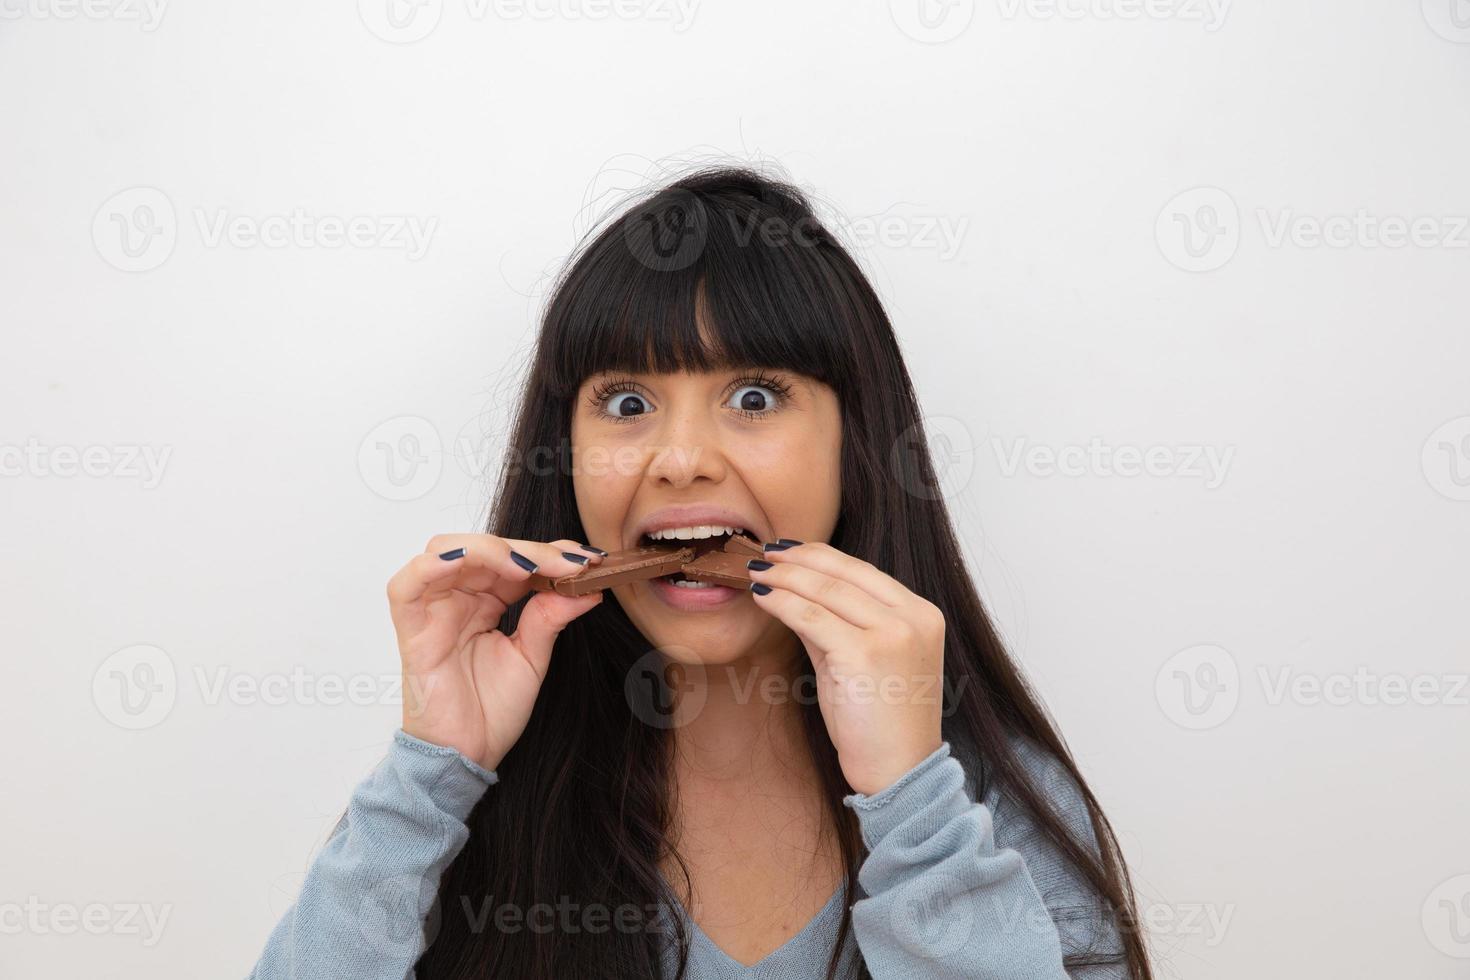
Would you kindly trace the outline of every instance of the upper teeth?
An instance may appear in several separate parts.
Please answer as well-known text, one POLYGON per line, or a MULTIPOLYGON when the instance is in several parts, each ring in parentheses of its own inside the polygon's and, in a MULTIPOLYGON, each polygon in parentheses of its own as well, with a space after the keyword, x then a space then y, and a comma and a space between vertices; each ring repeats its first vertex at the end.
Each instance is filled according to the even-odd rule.
POLYGON ((735 527, 711 525, 698 525, 685 527, 669 528, 648 532, 647 536, 653 540, 690 539, 703 539, 721 535, 733 535, 739 533, 744 533, 744 529, 735 527))

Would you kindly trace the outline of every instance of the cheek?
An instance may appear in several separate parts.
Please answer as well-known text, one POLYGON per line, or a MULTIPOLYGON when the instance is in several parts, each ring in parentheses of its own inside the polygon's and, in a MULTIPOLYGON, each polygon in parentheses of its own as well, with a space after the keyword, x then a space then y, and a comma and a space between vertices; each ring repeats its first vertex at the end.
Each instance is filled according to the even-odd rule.
POLYGON ((743 454, 746 464, 741 469, 748 479, 751 490, 778 527, 804 528, 804 533, 817 534, 834 523, 840 500, 840 431, 824 427, 791 433, 782 439, 772 439, 750 446, 743 454))
POLYGON ((574 494, 582 524, 590 539, 588 543, 611 550, 623 546, 619 536, 639 480, 636 451, 629 448, 593 443, 589 445, 577 438, 577 427, 573 425, 573 478, 574 494))

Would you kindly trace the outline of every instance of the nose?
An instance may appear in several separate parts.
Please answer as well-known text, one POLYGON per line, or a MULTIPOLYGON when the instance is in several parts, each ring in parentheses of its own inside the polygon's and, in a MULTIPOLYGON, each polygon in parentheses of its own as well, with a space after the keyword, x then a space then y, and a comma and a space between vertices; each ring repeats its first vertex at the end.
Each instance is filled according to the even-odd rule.
POLYGON ((646 474, 647 479, 666 488, 683 489, 701 480, 718 483, 726 477, 727 463, 715 421, 698 409, 684 407, 666 411, 664 424, 658 430, 658 443, 652 447, 653 457, 646 474))

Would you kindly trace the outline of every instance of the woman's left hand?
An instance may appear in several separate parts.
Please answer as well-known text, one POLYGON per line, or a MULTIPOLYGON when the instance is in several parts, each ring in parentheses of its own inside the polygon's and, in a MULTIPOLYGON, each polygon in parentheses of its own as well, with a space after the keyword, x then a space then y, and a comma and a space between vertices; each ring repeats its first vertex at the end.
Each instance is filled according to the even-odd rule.
POLYGON ((856 792, 872 795, 887 787, 941 745, 942 691, 945 620, 941 610, 869 563, 821 543, 802 543, 763 555, 774 567, 750 573, 752 581, 772 588, 765 596, 751 591, 756 604, 785 623, 802 641, 814 666, 819 707, 848 782, 856 792))

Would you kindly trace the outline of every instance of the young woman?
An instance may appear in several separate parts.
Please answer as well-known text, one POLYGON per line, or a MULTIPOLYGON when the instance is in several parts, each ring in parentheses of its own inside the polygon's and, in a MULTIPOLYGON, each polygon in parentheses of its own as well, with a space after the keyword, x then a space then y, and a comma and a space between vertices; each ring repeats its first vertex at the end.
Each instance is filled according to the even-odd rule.
POLYGON ((1111 829, 1044 710, 1004 651, 968 576, 921 439, 919 408, 891 326, 870 284, 795 188, 744 169, 714 169, 684 177, 633 207, 582 246, 558 284, 545 316, 489 533, 436 536, 387 586, 406 681, 403 724, 381 765, 359 787, 254 971, 263 978, 847 978, 1150 978, 1126 867, 1111 829), (654 578, 579 598, 530 589, 530 575, 561 576, 652 538, 698 538, 735 531, 766 541, 747 590, 654 578))

